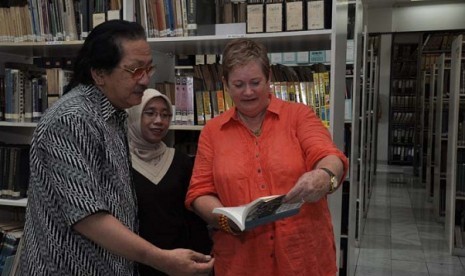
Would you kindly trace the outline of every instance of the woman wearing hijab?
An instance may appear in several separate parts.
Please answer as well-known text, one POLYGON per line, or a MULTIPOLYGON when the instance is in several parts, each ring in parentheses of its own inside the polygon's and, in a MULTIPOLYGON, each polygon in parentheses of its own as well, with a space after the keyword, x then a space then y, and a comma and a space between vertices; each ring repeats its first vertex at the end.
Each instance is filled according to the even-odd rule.
MULTIPOLYGON (((141 104, 128 109, 128 129, 129 141, 133 170, 133 180, 135 184, 138 203, 139 229, 139 235, 162 249, 187 248, 199 252, 210 253, 211 245, 206 224, 192 212, 185 208, 184 202, 192 172, 193 164, 192 159, 183 153, 167 146, 162 140, 168 132, 172 116, 172 106, 168 97, 153 89, 147 89, 144 93, 141 104)), ((166 275, 140 263, 139 268, 140 275, 166 275)))

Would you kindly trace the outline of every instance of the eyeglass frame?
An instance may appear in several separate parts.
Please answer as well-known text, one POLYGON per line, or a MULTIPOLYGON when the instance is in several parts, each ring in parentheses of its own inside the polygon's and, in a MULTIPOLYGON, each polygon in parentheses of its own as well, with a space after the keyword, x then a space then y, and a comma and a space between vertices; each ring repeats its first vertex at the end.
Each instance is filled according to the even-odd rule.
POLYGON ((133 79, 136 80, 141 80, 144 75, 144 73, 150 78, 153 74, 156 68, 157 67, 153 64, 152 64, 148 66, 137 67, 133 69, 130 69, 125 67, 121 67, 119 68, 127 72, 131 73, 133 79), (143 70, 139 77, 136 76, 136 72, 139 70, 143 70))
POLYGON ((142 115, 150 116, 154 116, 155 119, 159 117, 162 121, 164 121, 169 122, 173 116, 173 114, 169 113, 163 114, 165 113, 161 112, 153 111, 149 109, 150 110, 144 110, 142 111, 142 115), (152 114, 150 115, 147 113, 151 112, 152 114))

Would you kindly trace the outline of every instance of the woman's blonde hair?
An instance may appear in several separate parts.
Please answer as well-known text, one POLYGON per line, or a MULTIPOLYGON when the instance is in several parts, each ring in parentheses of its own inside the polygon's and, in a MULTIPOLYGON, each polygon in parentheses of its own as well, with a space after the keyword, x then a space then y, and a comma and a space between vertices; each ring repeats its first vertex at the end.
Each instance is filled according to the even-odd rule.
POLYGON ((243 66, 247 64, 252 61, 258 61, 260 64, 263 72, 268 81, 270 71, 271 69, 269 60, 267 50, 264 45, 258 42, 248 39, 241 38, 233 40, 227 43, 223 52, 222 60, 223 76, 224 80, 228 81, 229 74, 232 70, 239 66, 243 66))

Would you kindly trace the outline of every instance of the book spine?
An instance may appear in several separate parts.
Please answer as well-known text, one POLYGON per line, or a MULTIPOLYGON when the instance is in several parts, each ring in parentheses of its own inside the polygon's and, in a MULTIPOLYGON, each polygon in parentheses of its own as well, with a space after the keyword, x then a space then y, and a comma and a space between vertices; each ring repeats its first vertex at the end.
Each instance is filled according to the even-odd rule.
POLYGON ((187 6, 187 32, 188 36, 195 36, 197 35, 197 31, 196 4, 196 0, 186 0, 187 6))
POLYGON ((195 112, 194 105, 194 80, 193 76, 187 76, 186 78, 185 76, 186 84, 185 98, 186 104, 186 124, 190 125, 194 125, 194 116, 195 112))
POLYGON ((182 18, 183 32, 183 36, 189 36, 188 31, 188 16, 187 5, 186 1, 188 0, 181 0, 182 18))
POLYGON ((194 91, 195 95, 196 113, 196 117, 197 119, 196 124, 199 125, 204 125, 205 123, 204 105, 203 102, 203 93, 200 91, 194 91))

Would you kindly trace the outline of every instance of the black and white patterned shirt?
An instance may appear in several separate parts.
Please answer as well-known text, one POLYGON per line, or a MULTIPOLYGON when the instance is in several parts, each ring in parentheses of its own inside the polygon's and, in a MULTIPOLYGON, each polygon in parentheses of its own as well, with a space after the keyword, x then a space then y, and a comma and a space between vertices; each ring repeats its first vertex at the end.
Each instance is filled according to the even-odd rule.
POLYGON ((78 86, 60 99, 50 108, 38 125, 33 136, 30 157, 31 175, 30 180, 24 237, 24 247, 22 251, 20 267, 22 275, 134 275, 134 263, 109 252, 73 230, 72 225, 84 218, 97 212, 107 212, 115 217, 131 230, 137 232, 137 204, 130 173, 130 164, 126 134, 126 112, 114 108, 100 90, 93 86, 78 86))

